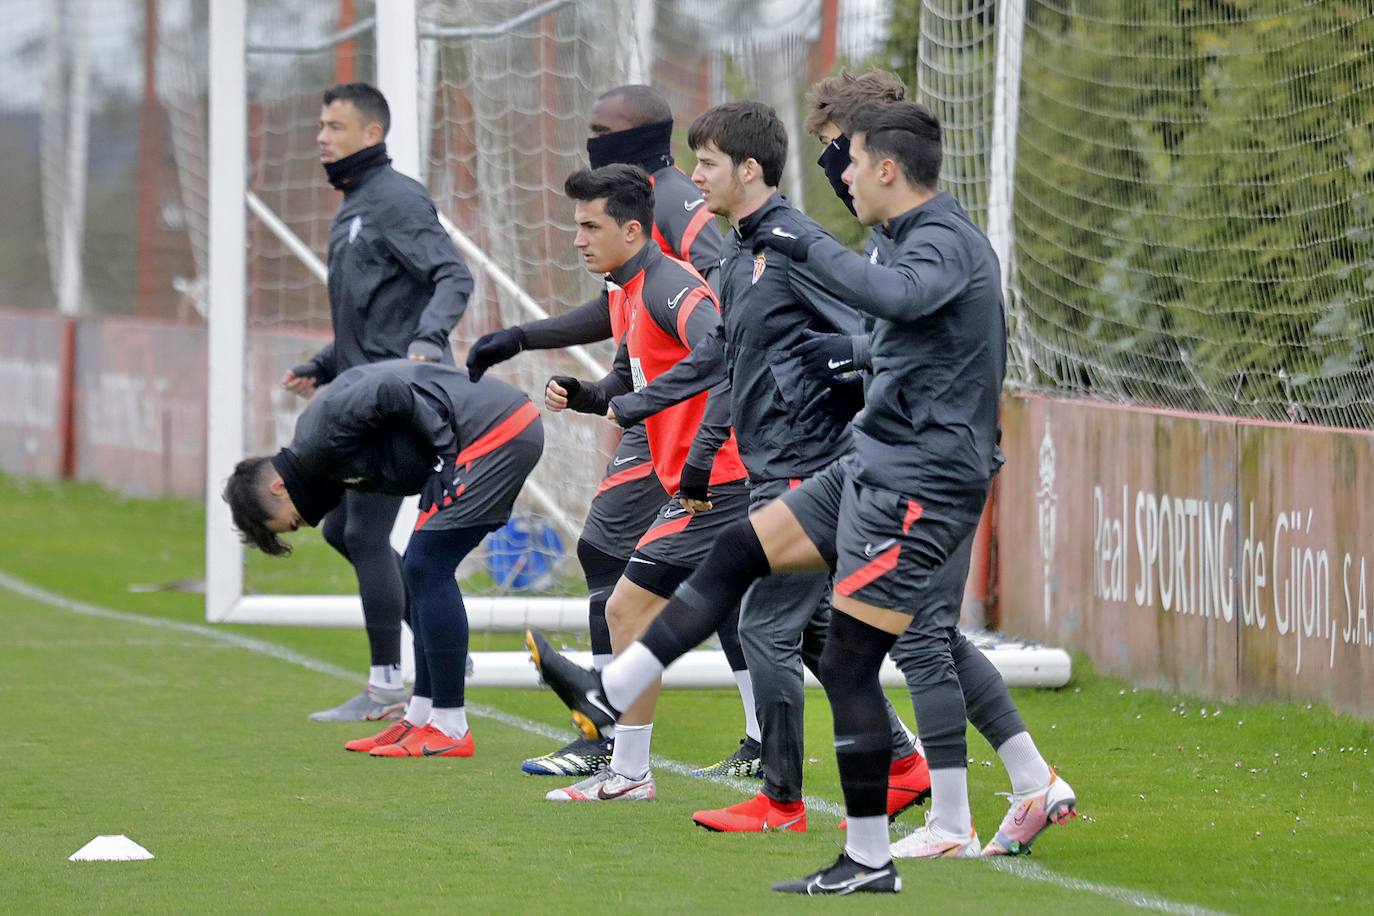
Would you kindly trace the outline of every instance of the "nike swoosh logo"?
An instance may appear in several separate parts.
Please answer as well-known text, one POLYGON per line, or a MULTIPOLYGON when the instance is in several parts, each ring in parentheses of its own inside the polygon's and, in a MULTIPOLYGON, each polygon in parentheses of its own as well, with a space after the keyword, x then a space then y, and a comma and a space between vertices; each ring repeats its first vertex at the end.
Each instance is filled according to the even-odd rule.
POLYGON ((830 360, 827 361, 828 368, 835 369, 852 364, 852 359, 845 359, 840 361, 830 360))
POLYGON ((868 884, 881 879, 885 876, 885 872, 871 872, 864 874, 860 874, 836 884, 827 884, 818 877, 813 879, 808 891, 816 890, 833 892, 837 891, 843 894, 850 893, 868 884))
POLYGON ((686 508, 670 508, 664 510, 663 515, 664 519, 671 519, 686 514, 686 508))
POLYGON ((1023 804, 1012 818, 1017 827, 1023 825, 1029 814, 1030 808, 1030 804, 1023 804))
POLYGON ((671 310, 676 308, 684 295, 689 291, 690 287, 684 287, 675 296, 668 300, 668 308, 671 310))
POLYGON ((855 739, 840 739, 838 738, 834 740, 834 746, 836 749, 853 745, 857 742, 855 739))
POLYGON ((422 752, 423 756, 436 756, 455 749, 461 745, 461 742, 448 746, 449 747, 435 748, 430 748, 427 743, 422 746, 422 752))
POLYGON ((629 456, 622 458, 617 457, 613 459, 612 464, 617 467, 629 462, 637 459, 641 456, 635 455, 629 456))
POLYGON ((774 227, 771 232, 771 234, 777 237, 796 240, 799 236, 785 231, 778 227, 774 227))
POLYGON ((877 553, 891 546, 896 543, 895 538, 890 538, 876 545, 869 543, 865 544, 864 552, 867 557, 872 558, 877 553))
POLYGON ((635 563, 641 563, 649 565, 656 565, 654 561, 632 556, 628 562, 635 563))
POLYGON ((775 825, 766 823, 766 820, 763 828, 764 832, 770 831, 785 830, 796 824, 802 820, 805 815, 800 815, 791 819, 775 825))
POLYGON ((704 198, 701 198, 694 201, 683 201, 684 211, 691 212, 704 203, 704 198))
POLYGON ((610 709, 608 704, 600 697, 599 690, 592 689, 585 692, 584 696, 589 703, 613 720, 617 718, 614 712, 610 709))
POLYGON ((640 787, 643 783, 637 783, 631 785, 624 789, 615 791, 608 793, 604 784, 598 788, 597 797, 602 800, 612 800, 624 796, 635 789, 640 787))

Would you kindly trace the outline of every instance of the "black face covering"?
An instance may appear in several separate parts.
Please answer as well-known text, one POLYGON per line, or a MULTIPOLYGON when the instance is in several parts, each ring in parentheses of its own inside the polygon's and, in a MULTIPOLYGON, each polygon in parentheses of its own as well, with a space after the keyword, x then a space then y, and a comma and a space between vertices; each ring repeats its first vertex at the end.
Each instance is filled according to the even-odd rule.
POLYGON ((304 522, 311 527, 317 526, 325 515, 339 504, 343 497, 343 487, 336 482, 323 479, 312 474, 292 451, 284 447, 271 460, 271 464, 281 477, 294 506, 304 522))
POLYGON ((616 163, 638 165, 651 174, 661 168, 674 163, 670 151, 673 121, 669 120, 640 126, 589 138, 586 144, 592 169, 616 163))
POLYGON ((388 164, 389 160, 384 142, 370 147, 366 147, 348 156, 323 165, 330 183, 336 189, 347 192, 356 185, 358 178, 375 168, 388 164))
POLYGON ((823 169, 836 195, 852 214, 856 214, 849 188, 842 180, 842 176, 850 162, 850 141, 847 135, 841 134, 827 146, 817 161, 818 165, 823 169))

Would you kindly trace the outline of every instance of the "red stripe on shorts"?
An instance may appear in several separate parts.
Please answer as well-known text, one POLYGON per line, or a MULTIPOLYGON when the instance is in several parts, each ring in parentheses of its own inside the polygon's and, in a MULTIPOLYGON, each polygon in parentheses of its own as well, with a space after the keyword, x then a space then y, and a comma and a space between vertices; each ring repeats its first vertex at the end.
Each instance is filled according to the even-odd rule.
POLYGON ((540 416, 540 411, 533 403, 527 402, 492 429, 465 448, 458 455, 454 465, 470 465, 476 459, 485 455, 508 443, 540 416))
POLYGON ((641 464, 615 473, 604 478, 596 489, 595 494, 600 495, 608 490, 626 483, 649 476, 654 470, 652 462, 646 461, 641 464))
POLYGON ((849 596, 895 568, 902 547, 898 545, 889 549, 836 584, 835 591, 842 596, 849 596))
POLYGON ((636 546, 636 549, 640 549, 656 540, 678 533, 685 529, 692 520, 692 514, 686 514, 679 518, 671 520, 651 528, 648 532, 646 532, 636 546))

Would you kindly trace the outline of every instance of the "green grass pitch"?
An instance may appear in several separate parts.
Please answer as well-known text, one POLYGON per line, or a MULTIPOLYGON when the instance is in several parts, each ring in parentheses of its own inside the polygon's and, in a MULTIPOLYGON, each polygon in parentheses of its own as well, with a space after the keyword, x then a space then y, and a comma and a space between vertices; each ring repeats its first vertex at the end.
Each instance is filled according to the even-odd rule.
MULTIPOLYGON (((469 701, 504 718, 473 717, 477 756, 469 760, 378 760, 345 753, 341 743, 369 729, 306 723, 305 712, 338 702, 357 685, 349 678, 239 648, 201 633, 76 614, 0 586, 0 696, 8 722, 0 761, 0 911, 212 911, 741 912, 794 911, 802 902, 771 893, 769 883, 801 875, 833 859, 842 838, 833 817, 813 809, 808 834, 718 835, 691 826, 691 811, 739 801, 736 789, 659 771, 659 800, 618 806, 554 806, 541 798, 558 781, 522 775, 519 762, 554 745, 531 729, 567 731, 566 714, 548 691, 473 690, 469 701), (96 834, 125 833, 156 855, 149 863, 69 863, 67 857, 96 834)), ((1016 698, 1042 750, 1078 791, 1082 818, 1042 835, 1033 857, 1000 869, 984 862, 901 862, 905 891, 896 897, 805 903, 809 907, 870 911, 1091 913, 1196 907, 1237 913, 1346 912, 1369 908, 1374 857, 1363 835, 1374 817, 1374 725, 1303 704, 1226 704, 1146 690, 1093 674, 1080 659, 1074 683, 1060 691, 1017 691, 1016 698)), ((199 595, 129 592, 128 585, 198 577, 202 567, 201 509, 193 503, 125 500, 91 486, 34 484, 0 477, 0 572, 77 601, 164 620, 202 622, 199 595)), ((731 691, 668 691, 661 702, 654 751, 673 760, 700 765, 725 755, 739 738, 739 702, 731 691)), ((242 633, 360 675, 365 654, 361 632, 217 626, 215 633, 242 633)), ((299 590, 349 588, 352 574, 317 541, 292 561, 251 564, 250 582, 275 591, 291 575, 299 590)), ((840 799, 825 698, 816 691, 808 696, 807 792, 833 804, 840 799)), ((986 841, 1004 813, 1005 776, 985 742, 969 734, 974 817, 986 841)), ((475 635, 473 648, 514 648, 512 637, 475 635)), ((910 700, 896 691, 891 699, 909 720, 910 700)), ((898 823, 919 824, 919 808, 898 823)))

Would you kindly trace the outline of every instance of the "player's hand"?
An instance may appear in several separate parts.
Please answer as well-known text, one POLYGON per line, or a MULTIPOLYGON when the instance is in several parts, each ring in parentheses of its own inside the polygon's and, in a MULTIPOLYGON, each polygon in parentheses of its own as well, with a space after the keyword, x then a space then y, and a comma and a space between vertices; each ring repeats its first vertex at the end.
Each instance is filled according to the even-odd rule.
POLYGON ((545 405, 550 411, 558 412, 568 409, 568 390, 560 382, 560 377, 554 377, 546 384, 545 397, 545 405))
POLYGON ((605 418, 613 423, 619 424, 619 422, 613 407, 608 404, 605 418))
POLYGON ((286 371, 281 381, 282 387, 294 394, 306 399, 312 398, 318 386, 317 378, 313 373, 309 364, 305 364, 286 371))
POLYGON ((442 508, 444 499, 453 495, 456 491, 456 454, 447 454, 439 457, 436 462, 436 470, 427 480, 420 494, 419 501, 419 511, 424 512, 436 507, 442 508))
POLYGON ((807 429, 822 422, 829 426, 837 420, 843 423, 849 422, 864 407, 864 395, 862 378, 855 378, 822 390, 803 407, 797 417, 798 428, 807 429))
POLYGON ((568 376, 553 376, 546 387, 546 403, 552 410, 570 409, 578 412, 601 416, 605 416, 609 408, 609 399, 598 385, 568 376), (561 402, 562 406, 554 406, 556 402, 561 402), (555 400, 549 400, 552 394, 555 400))
POLYGON ((471 382, 477 382, 491 366, 514 357, 526 347, 527 343, 523 330, 519 326, 500 330, 483 335, 477 340, 469 351, 466 362, 471 382))
POLYGON ((795 232, 777 226, 768 231, 755 233, 752 242, 755 255, 765 248, 771 249, 798 263, 804 263, 807 259, 811 246, 823 236, 815 230, 802 230, 795 232))
POLYGON ((803 329, 804 341, 793 350, 807 376, 823 381, 828 386, 833 386, 853 377, 855 371, 853 338, 845 334, 817 332, 809 329, 803 329))
POLYGON ((713 507, 709 497, 709 484, 712 468, 700 468, 690 464, 684 464, 680 477, 678 497, 680 503, 690 515, 700 511, 708 511, 713 507))

